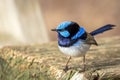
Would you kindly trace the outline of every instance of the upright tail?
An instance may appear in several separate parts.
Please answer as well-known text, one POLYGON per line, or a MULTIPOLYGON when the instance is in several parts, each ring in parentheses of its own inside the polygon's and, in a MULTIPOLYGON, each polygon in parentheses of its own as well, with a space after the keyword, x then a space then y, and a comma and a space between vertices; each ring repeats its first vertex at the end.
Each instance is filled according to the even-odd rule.
POLYGON ((94 36, 101 33, 105 32, 105 31, 113 29, 113 27, 114 27, 116 26, 112 24, 108 24, 95 30, 90 33, 93 37, 94 36))

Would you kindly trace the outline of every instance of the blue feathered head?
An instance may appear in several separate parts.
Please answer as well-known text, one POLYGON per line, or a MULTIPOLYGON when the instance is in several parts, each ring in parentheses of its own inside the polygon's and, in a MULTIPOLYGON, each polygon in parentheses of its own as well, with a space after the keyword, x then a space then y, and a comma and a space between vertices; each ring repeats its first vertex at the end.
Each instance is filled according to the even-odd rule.
POLYGON ((56 29, 52 29, 52 31, 56 31, 61 35, 64 37, 68 37, 72 36, 73 35, 70 35, 74 33, 75 35, 75 31, 76 33, 79 29, 79 25, 77 23, 70 21, 66 21, 61 23, 57 26, 57 28, 56 29))
POLYGON ((76 34, 78 34, 77 36, 79 35, 79 36, 85 32, 85 30, 81 27, 76 22, 72 22, 72 21, 66 21, 61 23, 62 23, 58 25, 56 29, 52 29, 52 31, 57 31, 59 35, 60 34, 62 36, 66 38, 70 37, 70 38, 73 37, 73 39, 76 34), (79 33, 79 34, 78 34, 79 33))

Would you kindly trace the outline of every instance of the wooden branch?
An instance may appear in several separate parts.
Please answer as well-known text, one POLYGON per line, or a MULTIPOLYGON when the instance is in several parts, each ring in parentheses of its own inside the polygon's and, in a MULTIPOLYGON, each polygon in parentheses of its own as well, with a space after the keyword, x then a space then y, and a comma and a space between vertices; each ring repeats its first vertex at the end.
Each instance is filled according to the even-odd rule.
MULTIPOLYGON (((23 46, 7 46, 0 49, 0 60, 2 63, 3 64, 9 64, 9 69, 11 72, 12 77, 16 78, 12 75, 18 76, 18 79, 27 69, 28 71, 30 79, 32 75, 32 78, 44 80, 54 80, 52 79, 61 80, 120 80, 120 37, 113 37, 111 38, 105 38, 98 40, 99 46, 92 46, 89 52, 87 53, 86 58, 86 70, 85 72, 81 71, 83 66, 82 65, 82 58, 74 58, 74 56, 70 62, 69 67, 70 69, 65 73, 63 70, 65 64, 67 60, 67 56, 66 56, 60 52, 59 51, 57 47, 57 43, 55 42, 50 43, 46 44, 39 44, 23 46), (13 70, 14 68, 20 74, 12 74, 16 71, 13 70), (41 78, 38 78, 38 74, 39 75, 44 77, 41 78), (12 68, 13 71, 11 71, 12 68), (40 74, 41 72, 41 75, 40 74)), ((7 68, 4 69, 8 70, 8 65, 7 68)), ((7 75, 6 72, 5 75, 7 75)), ((3 66, 2 68, 4 68, 3 66)))

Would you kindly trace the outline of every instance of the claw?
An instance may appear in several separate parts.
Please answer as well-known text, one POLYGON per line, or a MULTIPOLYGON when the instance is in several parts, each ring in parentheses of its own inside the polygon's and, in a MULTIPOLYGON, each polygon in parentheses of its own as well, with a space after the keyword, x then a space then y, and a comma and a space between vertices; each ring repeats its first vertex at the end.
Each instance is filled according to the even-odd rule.
POLYGON ((68 66, 64 66, 66 67, 62 70, 65 72, 67 72, 69 70, 68 66))

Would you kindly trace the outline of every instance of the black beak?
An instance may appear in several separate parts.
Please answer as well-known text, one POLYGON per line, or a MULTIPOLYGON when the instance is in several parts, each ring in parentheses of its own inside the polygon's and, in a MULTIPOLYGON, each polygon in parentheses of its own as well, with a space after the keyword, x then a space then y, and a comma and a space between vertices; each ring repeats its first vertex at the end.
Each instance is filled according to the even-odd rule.
POLYGON ((51 31, 58 31, 56 32, 60 31, 64 31, 64 29, 51 29, 51 31))
POLYGON ((51 29, 51 31, 57 31, 57 29, 51 29))

